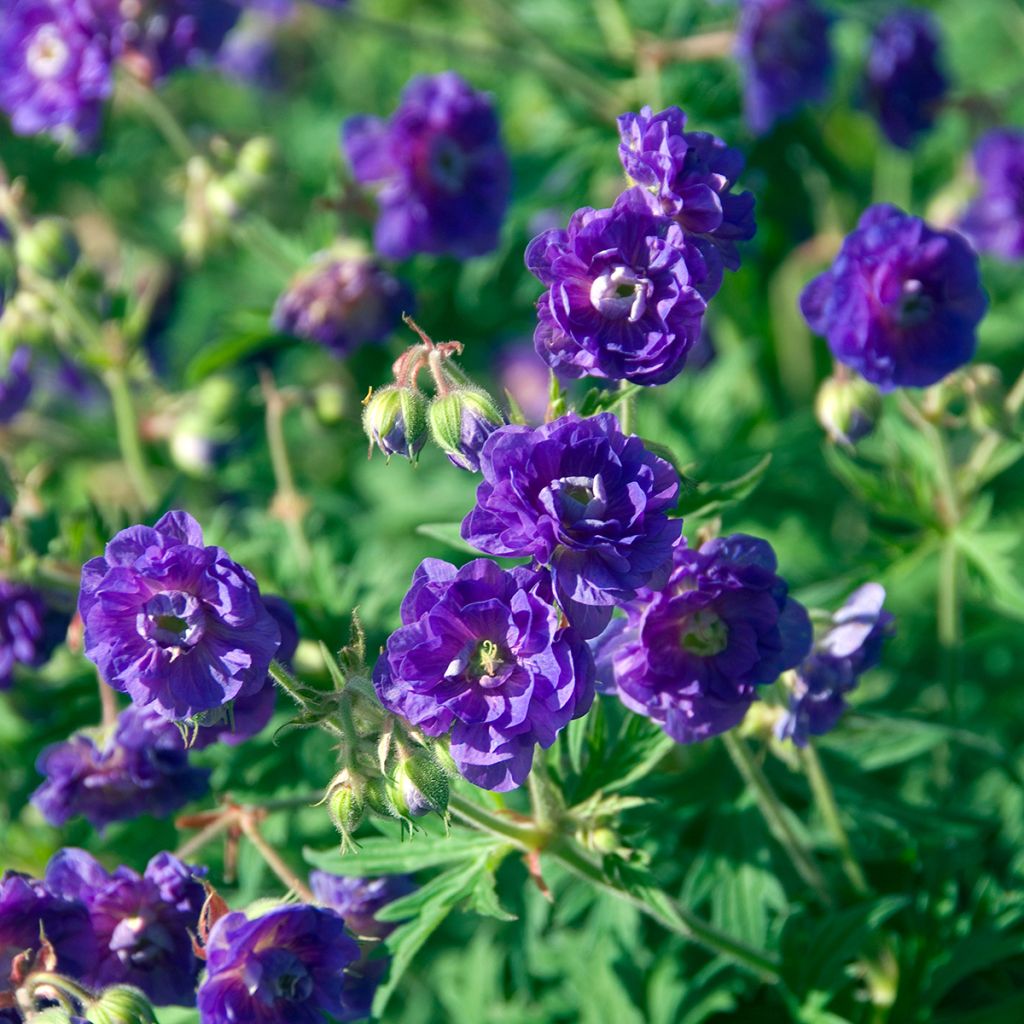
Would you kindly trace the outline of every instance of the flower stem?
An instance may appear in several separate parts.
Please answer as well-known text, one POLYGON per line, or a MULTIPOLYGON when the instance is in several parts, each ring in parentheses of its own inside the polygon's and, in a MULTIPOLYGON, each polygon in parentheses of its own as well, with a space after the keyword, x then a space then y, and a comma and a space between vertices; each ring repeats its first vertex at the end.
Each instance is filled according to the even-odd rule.
POLYGON ((542 754, 537 750, 533 766, 528 777, 528 781, 534 818, 541 828, 551 831, 555 829, 563 816, 564 804, 560 794, 552 781, 542 754))
POLYGON ((722 737, 726 749, 735 766, 754 795, 760 810, 774 838, 782 846, 797 872, 814 890, 825 905, 831 905, 832 900, 820 870, 810 854, 794 831, 786 815, 781 801, 746 743, 733 733, 727 732, 722 737))
POLYGON ((863 897, 870 894, 870 887, 856 858, 846 829, 842 822, 834 792, 816 750, 809 744, 800 750, 800 757, 812 791, 818 810, 830 832, 840 854, 843 870, 857 895, 863 897))
POLYGON ((180 158, 187 161, 195 154, 194 146, 176 116, 154 89, 145 85, 129 73, 125 73, 119 80, 125 94, 146 117, 180 158))
POLYGON ((961 559, 955 536, 950 533, 943 538, 939 556, 939 573, 937 595, 937 637, 939 642, 946 696, 947 709, 951 723, 957 722, 957 691, 961 673, 963 636, 961 586, 961 559))
POLYGON ((636 392, 634 387, 629 381, 624 381, 620 389, 622 393, 618 402, 620 427, 623 433, 627 435, 632 435, 635 415, 635 404, 636 392))
POLYGON ((111 398, 118 441, 124 463, 130 480, 142 507, 147 510, 151 509, 158 501, 158 493, 150 474, 139 431, 138 419, 127 373, 123 367, 117 365, 107 370, 103 378, 111 398))
POLYGON ((119 709, 115 691, 97 675, 98 691, 102 711, 101 724, 106 728, 114 727, 118 719, 119 709))
POLYGON ((295 874, 274 848, 262 835, 257 824, 251 815, 241 814, 238 820, 239 827, 257 850, 274 873, 287 888, 294 892, 306 903, 316 903, 315 897, 306 883, 295 874))

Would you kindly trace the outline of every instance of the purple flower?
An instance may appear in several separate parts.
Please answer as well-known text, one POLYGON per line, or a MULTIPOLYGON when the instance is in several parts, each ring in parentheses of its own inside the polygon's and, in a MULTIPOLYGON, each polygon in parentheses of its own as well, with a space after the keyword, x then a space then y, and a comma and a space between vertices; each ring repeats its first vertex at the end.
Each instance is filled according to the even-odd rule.
POLYGON ((51 859, 45 877, 47 888, 66 899, 79 901, 87 907, 98 946, 98 960, 93 968, 81 976, 85 983, 99 988, 119 983, 140 988, 155 1005, 194 1005, 196 986, 201 965, 193 951, 192 938, 205 897, 203 886, 194 876, 206 870, 184 864, 166 852, 151 859, 143 875, 123 865, 110 873, 90 854, 80 849, 64 848, 51 859))
POLYGON ((679 107, 670 107, 656 115, 645 105, 639 114, 628 113, 617 118, 621 140, 618 154, 631 183, 642 187, 644 195, 654 212, 673 218, 686 233, 694 238, 708 265, 712 285, 704 287, 704 294, 712 294, 720 285, 723 266, 734 271, 741 265, 737 242, 750 240, 755 235, 754 198, 750 192, 732 193, 733 186, 743 170, 745 161, 741 153, 710 132, 685 132, 686 115, 679 107))
POLYGON ((9 114, 14 131, 21 135, 50 134, 60 140, 88 144, 99 130, 102 105, 112 92, 113 34, 117 25, 103 0, 10 0, 5 4, 0 36, 0 107, 9 114))
POLYGON ((832 267, 807 285, 800 299, 801 310, 812 330, 826 337, 835 359, 853 369, 882 390, 908 386, 923 387, 935 383, 971 359, 976 348, 976 328, 987 308, 987 299, 980 282, 977 257, 962 235, 933 227, 891 205, 879 204, 866 209, 855 230, 847 236, 832 267))
POLYGON ((388 121, 368 116, 349 117, 342 129, 343 146, 358 183, 378 185, 379 214, 374 237, 376 249, 388 259, 403 259, 415 253, 446 254, 462 259, 486 253, 496 248, 509 194, 509 170, 495 111, 489 96, 477 91, 456 73, 449 71, 437 75, 416 77, 406 86, 399 106, 388 121))
MULTIPOLYGON (((32 360, 32 350, 26 346, 17 346, 11 355, 5 371, 0 376, 0 425, 8 423, 24 408, 32 392, 33 380, 30 372, 32 360)), ((0 302, 0 311, 2 311, 2 302, 0 302)))
POLYGON ((319 902, 342 916, 349 930, 361 938, 383 939, 397 927, 396 923, 376 920, 376 913, 388 904, 415 891, 417 887, 411 877, 404 875, 395 875, 372 879, 338 876, 322 871, 312 871, 309 876, 311 889, 319 902))
POLYGON ((57 971, 74 977, 82 977, 94 968, 97 957, 97 944, 88 911, 81 902, 53 892, 45 884, 18 873, 6 871, 0 879, 0 993, 7 988, 14 959, 27 950, 39 951, 41 932, 53 947, 57 957, 57 971))
POLYGON ((681 521, 668 518, 678 497, 679 481, 672 465, 648 451, 639 437, 624 435, 612 413, 584 419, 572 414, 541 427, 505 426, 490 436, 481 453, 483 480, 477 491, 477 505, 462 522, 462 537, 475 547, 492 555, 532 558, 551 569, 558 601, 574 626, 586 637, 596 636, 607 624, 614 605, 634 597, 638 588, 655 585, 671 566, 673 542, 680 536, 681 521))
MULTIPOLYGON (((0 579, 0 690, 10 687, 16 663, 32 667, 44 664, 59 639, 60 629, 55 616, 47 607, 40 593, 29 586, 0 579)), ((66 618, 60 616, 61 624, 66 627, 66 618)))
POLYGON ((939 33, 935 21, 927 11, 909 8, 896 11, 881 21, 873 34, 865 72, 865 92, 869 108, 878 121, 885 136, 895 146, 910 150, 918 138, 932 127, 939 106, 948 89, 948 81, 941 67, 939 33))
POLYGON ((83 568, 79 608, 85 628, 84 653, 96 664, 104 680, 115 689, 128 693, 138 706, 153 706, 165 719, 184 720, 261 690, 281 638, 278 626, 262 602, 255 578, 218 547, 203 545, 202 530, 189 514, 176 510, 163 516, 155 527, 135 526, 123 531, 108 543, 104 556, 90 560, 83 568))
POLYGON ((338 357, 343 357, 364 344, 381 341, 399 325, 403 313, 412 310, 413 298, 410 289, 374 262, 359 258, 343 258, 330 252, 320 254, 295 277, 276 303, 272 316, 275 329, 323 345, 338 357))
POLYGON ((647 385, 664 384, 679 374, 699 335, 706 302, 700 291, 708 281, 708 269, 702 253, 675 222, 650 210, 644 189, 632 188, 622 194, 611 209, 584 208, 573 214, 566 230, 549 230, 534 238, 524 254, 527 267, 548 289, 538 299, 538 323, 534 337, 537 352, 559 376, 575 378, 586 375, 647 385))
POLYGON ((469 472, 478 472, 480 467, 480 453, 488 437, 497 429, 508 422, 506 416, 487 392, 480 388, 460 386, 434 398, 428 409, 428 421, 434 441, 454 465, 469 472))
POLYGON ((776 729, 777 738, 790 738, 797 746, 805 746, 810 735, 821 735, 834 728, 846 707, 845 695, 856 688, 861 675, 878 664, 885 639, 893 633, 893 615, 883 610, 886 591, 878 583, 868 583, 856 590, 833 616, 830 628, 816 643, 813 651, 796 669, 794 686, 787 713, 780 719, 776 729))
POLYGON ((626 606, 626 620, 617 620, 596 645, 600 681, 632 710, 655 721, 677 742, 691 744, 739 725, 757 694, 757 687, 771 683, 785 670, 794 667, 809 651, 812 633, 806 610, 787 595, 787 583, 778 575, 775 554, 767 542, 741 533, 710 541, 694 550, 681 539, 675 548, 673 571, 664 587, 643 591, 626 606))
POLYGON ((391 635, 373 673, 376 691, 384 706, 434 737, 451 731, 451 754, 460 772, 476 786, 503 792, 521 785, 530 771, 535 744, 548 748, 568 722, 587 713, 593 697, 593 669, 587 647, 572 628, 561 628, 559 611, 553 606, 547 572, 519 567, 506 571, 487 559, 476 559, 460 569, 437 559, 425 559, 417 569, 401 610, 403 626, 391 635))
POLYGON ((45 747, 38 759, 36 769, 46 779, 32 796, 32 802, 51 825, 59 826, 80 814, 99 830, 116 821, 129 820, 143 814, 166 817, 207 792, 209 771, 190 766, 184 742, 177 726, 160 717, 154 709, 132 706, 121 712, 112 734, 105 736, 103 729, 88 729, 75 733, 66 741, 45 747))
POLYGON ((973 153, 974 166, 980 185, 979 195, 969 205, 960 226, 979 251, 990 253, 1008 261, 1024 260, 1024 130, 1003 128, 991 131, 978 142, 973 153))
POLYGON ((515 343, 507 346, 498 353, 496 360, 496 374, 501 387, 520 410, 529 424, 539 424, 543 422, 547 411, 550 391, 550 375, 546 364, 537 354, 532 346, 525 343, 515 343))
POLYGON ((828 33, 830 18, 811 0, 742 0, 737 32, 736 55, 744 73, 744 107, 747 124, 754 135, 766 134, 777 121, 787 117, 806 104, 820 102, 826 97, 833 64, 833 56, 828 33))
POLYGON ((343 919, 333 911, 307 905, 282 906, 252 920, 241 913, 230 913, 219 919, 212 929, 206 947, 208 972, 197 994, 201 1024, 281 1024, 322 1024, 326 1019, 357 1020, 349 1001, 347 969, 361 957, 359 947, 346 931, 343 919))

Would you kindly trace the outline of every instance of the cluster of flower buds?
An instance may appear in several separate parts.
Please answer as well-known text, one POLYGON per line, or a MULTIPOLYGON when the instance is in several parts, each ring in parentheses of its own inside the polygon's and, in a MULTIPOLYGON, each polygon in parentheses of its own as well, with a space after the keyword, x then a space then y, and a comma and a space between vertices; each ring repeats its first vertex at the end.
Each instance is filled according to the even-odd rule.
POLYGON ((126 985, 113 985, 94 993, 78 982, 57 974, 44 971, 34 971, 25 978, 15 997, 26 1019, 34 1024, 158 1024, 154 1009, 145 994, 137 988, 126 985))
POLYGON ((393 365, 395 383, 369 393, 364 403, 364 428, 370 441, 370 453, 377 446, 388 458, 395 453, 415 462, 429 435, 454 465, 470 472, 480 471, 480 454, 487 437, 509 421, 492 396, 470 380, 452 358, 462 352, 461 342, 434 343, 409 316, 405 322, 419 335, 421 342, 407 349, 393 365), (436 395, 430 402, 418 386, 418 377, 423 369, 428 369, 436 395))

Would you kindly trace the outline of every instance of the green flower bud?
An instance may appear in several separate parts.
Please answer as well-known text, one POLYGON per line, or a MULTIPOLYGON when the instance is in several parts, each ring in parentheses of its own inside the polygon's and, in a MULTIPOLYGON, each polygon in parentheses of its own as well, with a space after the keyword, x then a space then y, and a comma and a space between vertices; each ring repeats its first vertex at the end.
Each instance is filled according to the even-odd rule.
POLYGON ((851 446, 872 432, 882 409, 881 396, 874 386, 859 376, 832 376, 824 381, 819 390, 815 404, 815 411, 818 420, 833 442, 851 446))
POLYGON ((247 141, 239 151, 236 166, 240 173, 251 179, 263 179, 268 177, 274 165, 277 154, 275 144, 270 138, 263 136, 258 136, 247 141))
POLYGON ((50 1007, 38 1013, 33 1014, 27 1019, 32 1024, 72 1024, 73 1018, 71 1014, 67 1011, 58 1007, 50 1007))
POLYGON ((449 782, 446 774, 428 752, 420 751, 401 761, 395 773, 392 795, 397 808, 402 814, 413 817, 421 817, 433 811, 443 815, 447 808, 449 797, 449 782))
POLYGON ((380 816, 388 818, 402 817, 394 801, 391 788, 385 779, 379 777, 369 781, 366 785, 364 793, 366 807, 380 816))
POLYGON ((80 257, 80 247, 71 225, 64 218, 46 217, 38 220, 30 227, 18 233, 15 245, 16 257, 20 265, 46 278, 56 280, 65 277, 74 267, 80 257))
POLYGON ((362 781, 349 775, 345 772, 343 777, 334 782, 327 798, 328 812, 344 843, 348 841, 363 819, 365 804, 362 781))
POLYGON ((145 995, 139 990, 129 986, 119 985, 108 988, 101 992, 87 1010, 87 1020, 92 1024, 158 1024, 152 1007, 145 995))
POLYGON ((1006 393, 1001 373, 997 367, 987 364, 980 364, 967 368, 963 376, 963 390, 967 399, 967 411, 969 423, 975 431, 982 433, 992 430, 1004 431, 1010 429, 1005 406, 1006 393))
POLYGON ((0 316, 0 365, 5 365, 15 348, 25 344, 31 347, 42 347, 51 343, 54 337, 53 328, 53 317, 42 300, 34 293, 25 289, 20 289, 7 304, 0 316))
POLYGON ((318 419, 326 425, 334 425, 343 419, 349 406, 349 392, 341 383, 333 381, 327 381, 315 387, 313 393, 314 408, 318 419))
POLYGON ((395 453, 416 462, 427 436, 426 400, 422 393, 413 388, 390 385, 371 394, 366 401, 363 417, 364 429, 371 443, 371 450, 376 445, 388 458, 395 453))
POLYGON ((479 455, 485 441, 497 428, 507 423, 507 419, 494 400, 485 390, 477 388, 457 388, 447 394, 438 396, 431 402, 428 412, 429 427, 434 440, 453 464, 470 472, 479 472, 479 455))

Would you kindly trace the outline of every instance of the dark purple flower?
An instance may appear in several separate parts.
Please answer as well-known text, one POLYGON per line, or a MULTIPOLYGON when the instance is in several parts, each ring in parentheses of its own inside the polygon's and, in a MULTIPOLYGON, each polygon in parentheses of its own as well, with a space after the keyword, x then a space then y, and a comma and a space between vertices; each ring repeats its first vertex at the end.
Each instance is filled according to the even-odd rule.
POLYGON ((350 117, 343 126, 343 146, 358 182, 378 185, 379 214, 374 237, 376 249, 386 258, 403 259, 415 253, 446 254, 462 259, 486 253, 496 248, 509 194, 509 169, 493 104, 486 94, 476 91, 454 71, 414 78, 404 90, 399 107, 388 120, 367 116, 350 117))
POLYGON ((506 426, 493 433, 482 449, 481 468, 484 478, 477 491, 477 504, 462 523, 462 537, 475 547, 492 555, 532 558, 551 569, 558 601, 572 623, 586 637, 596 636, 607 624, 614 605, 634 597, 638 588, 655 585, 671 566, 673 542, 680 536, 681 521, 668 518, 678 497, 679 481, 672 465, 648 451, 639 437, 624 435, 612 413, 584 419, 572 414, 540 427, 506 426))
POLYGON ((0 993, 7 989, 14 959, 27 950, 39 951, 41 931, 53 947, 57 957, 57 970, 76 978, 84 976, 94 968, 97 957, 97 943, 87 909, 81 902, 53 892, 45 884, 18 873, 6 871, 0 879, 0 993))
POLYGON ((52 857, 44 877, 48 888, 67 899, 79 901, 87 906, 98 945, 98 958, 94 968, 81 976, 86 984, 100 988, 117 983, 138 987, 156 1005, 193 1005, 201 964, 193 952, 192 939, 205 898, 203 886, 194 876, 206 870, 184 864, 166 852, 153 857, 143 874, 123 866, 110 873, 90 854, 81 849, 65 848, 52 857))
POLYGON ((826 337, 835 359, 853 369, 882 390, 910 386, 929 386, 972 359, 976 345, 976 328, 987 308, 987 299, 980 281, 977 256, 963 237, 952 231, 937 229, 891 205, 879 204, 866 209, 855 230, 847 236, 832 267, 807 285, 800 299, 801 310, 812 330, 826 337))
POLYGON ((208 789, 209 771, 190 766, 184 741, 177 725, 161 718, 155 710, 132 706, 121 712, 113 732, 105 737, 103 729, 88 729, 75 733, 67 740, 44 748, 35 766, 45 780, 32 796, 32 801, 49 823, 58 827, 79 814, 100 830, 115 821, 129 820, 143 814, 165 818, 192 800, 204 796, 208 789))
POLYGON ((651 385, 666 383, 681 372, 688 353, 699 337, 706 302, 700 291, 709 280, 704 256, 674 221, 651 211, 642 188, 624 191, 611 209, 584 208, 573 214, 566 230, 550 230, 533 239, 525 253, 526 266, 548 289, 538 299, 538 323, 534 337, 537 352, 560 377, 592 376, 651 385))
POLYGON ((487 559, 476 559, 460 569, 437 559, 423 560, 402 605, 402 627, 392 634, 374 672, 375 689, 385 707, 435 737, 451 731, 451 754, 460 772, 476 786, 503 792, 521 785, 530 771, 535 744, 548 748, 568 722, 587 713, 593 697, 593 669, 588 649, 573 628, 561 628, 559 611, 553 606, 547 572, 519 567, 506 571, 487 559))
POLYGON ((618 620, 596 644, 602 684, 617 694, 627 707, 656 721, 676 742, 687 743, 708 739, 739 724, 757 695, 757 687, 771 683, 785 670, 795 666, 809 651, 812 638, 807 612, 787 594, 787 583, 778 575, 775 555, 769 543, 740 533, 706 542, 700 549, 690 549, 682 539, 675 548, 673 570, 665 586, 642 592, 626 606, 626 620, 618 620))
POLYGON ((336 356, 343 357, 365 344, 381 341, 399 325, 403 313, 412 311, 413 299, 410 289, 373 261, 360 258, 343 258, 330 252, 320 254, 295 277, 276 303, 272 317, 274 327, 280 331, 324 345, 336 356))
POLYGON ((805 746, 810 735, 822 735, 835 727, 846 707, 845 695, 856 688, 861 675, 878 664, 885 639, 893 633, 893 615, 883 610, 886 590, 878 583, 868 583, 856 590, 833 616, 830 628, 816 643, 813 651, 796 669, 793 690, 788 710, 776 726, 776 736, 790 739, 798 746, 805 746))
POLYGON ((349 1000, 347 969, 360 959, 359 945, 346 933, 344 920, 331 910, 305 905, 282 906, 252 920, 241 913, 230 913, 219 919, 212 929, 206 946, 208 971, 197 995, 201 1024, 282 1024, 322 1024, 328 1019, 357 1020, 349 1000))
POLYGON ((992 254, 1008 261, 1024 260, 1024 130, 1003 128, 991 131, 978 142, 973 153, 974 168, 979 181, 979 193, 967 209, 960 226, 979 251, 992 254))
POLYGON ((79 609, 84 625, 84 651, 112 688, 128 693, 138 706, 153 706, 165 719, 184 720, 261 690, 280 641, 279 628, 262 601, 255 579, 246 569, 231 560, 222 548, 204 545, 200 526, 187 512, 167 512, 154 527, 136 526, 123 531, 107 544, 105 555, 87 562, 83 568, 79 609))
POLYGON ((515 343, 503 348, 496 357, 496 374, 501 387, 520 410, 528 423, 536 425, 544 421, 548 406, 550 393, 550 374, 547 365, 537 354, 532 345, 525 343, 515 343))
MULTIPOLYGON (((31 350, 26 345, 15 348, 9 359, 6 369, 0 376, 0 424, 7 424, 24 408, 32 392, 33 380, 30 372, 32 360, 31 350)), ((0 302, 0 311, 2 311, 2 302, 0 302)))
POLYGON ((43 664, 60 638, 61 629, 55 619, 60 618, 62 625, 66 627, 67 619, 50 611, 40 593, 27 585, 11 582, 0 577, 0 690, 10 687, 16 663, 31 667, 43 664))
POLYGON ((821 102, 826 97, 833 64, 833 54, 829 39, 830 18, 811 0, 742 0, 737 32, 736 55, 744 74, 744 112, 749 129, 756 135, 766 134, 778 120, 788 117, 804 105, 821 102))
POLYGON ((711 133, 685 131, 686 114, 674 105, 655 115, 646 105, 639 114, 628 113, 617 118, 621 140, 618 154, 631 183, 642 187, 644 195, 654 212, 673 218, 686 233, 694 238, 708 265, 710 285, 702 286, 705 294, 712 294, 720 285, 723 266, 734 271, 741 265, 737 242, 751 240, 756 232, 753 195, 748 192, 733 193, 732 189, 743 170, 745 162, 742 154, 711 133))
POLYGON ((395 922, 377 920, 376 913, 386 905, 415 891, 417 887, 411 877, 404 875, 394 875, 373 879, 337 876, 323 871, 312 871, 309 876, 310 886, 318 902, 341 915, 350 931, 361 938, 383 939, 397 927, 395 922))
POLYGON ((865 91, 868 107, 878 121, 885 136, 894 146, 910 149, 919 137, 932 127, 940 104, 948 89, 948 81, 941 67, 939 30, 932 16, 925 10, 907 8, 893 12, 878 25, 872 37, 865 73, 865 91))

